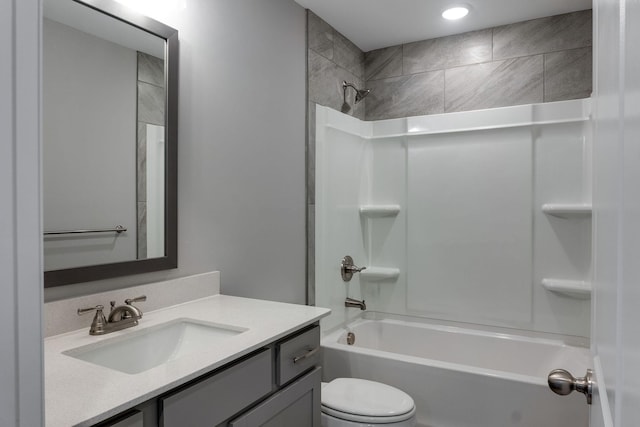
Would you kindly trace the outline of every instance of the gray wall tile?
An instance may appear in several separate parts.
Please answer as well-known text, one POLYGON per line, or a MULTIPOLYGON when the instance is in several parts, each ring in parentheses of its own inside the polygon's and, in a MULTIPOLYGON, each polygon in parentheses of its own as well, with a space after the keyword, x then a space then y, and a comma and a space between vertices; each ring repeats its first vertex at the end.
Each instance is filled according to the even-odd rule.
POLYGON ((372 81, 368 82, 371 92, 367 99, 366 120, 374 120, 440 113, 444 112, 444 71, 435 71, 372 81))
POLYGON ((141 52, 138 52, 137 64, 138 66, 138 80, 159 86, 164 87, 165 83, 164 78, 164 60, 141 52))
POLYGON ((364 65, 365 69, 365 80, 372 80, 399 76, 403 74, 402 65, 402 46, 399 45, 375 50, 365 53, 364 65))
MULTIPOLYGON (((318 104, 332 108, 341 111, 343 103, 343 93, 342 82, 346 80, 353 83, 358 87, 364 87, 363 81, 359 79, 351 73, 329 60, 311 50, 308 51, 309 100, 318 104)), ((347 93, 347 100, 353 109, 349 113, 360 118, 364 118, 364 102, 354 105, 354 95, 353 90, 349 89, 347 93)))
POLYGON ((329 59, 333 58, 334 45, 333 29, 330 25, 309 10, 307 15, 308 19, 308 48, 313 50, 317 53, 329 59))
POLYGON ((333 61, 338 65, 346 69, 360 79, 364 78, 364 53, 355 45, 349 40, 337 31, 334 31, 334 50, 333 61))
POLYGON ((364 87, 364 54, 360 49, 312 12, 308 11, 308 21, 307 33, 308 47, 307 51, 308 57, 308 100, 346 113, 364 120, 365 108, 365 102, 354 104, 354 93, 350 88, 347 92, 348 110, 343 109, 343 94, 342 81, 350 82, 360 88, 364 87))
POLYGON ((306 180, 307 188, 307 204, 315 204, 315 181, 316 139, 316 104, 313 102, 308 102, 308 125, 307 146, 306 150, 307 154, 307 176, 306 180))
POLYGON ((139 202, 146 201, 146 160, 147 151, 146 140, 147 137, 146 132, 146 124, 138 121, 137 142, 137 156, 136 160, 137 166, 137 172, 136 176, 137 186, 137 201, 139 202))
POLYGON ((518 58, 450 69, 445 71, 445 112, 451 112, 490 108, 531 103, 538 103, 543 101, 543 55, 518 58))
POLYGON ((544 101, 547 102, 590 97, 592 89, 592 48, 586 48, 550 53, 544 55, 544 101))
POLYGON ((146 202, 137 202, 137 259, 143 259, 147 258, 147 220, 146 209, 147 205, 146 202))
POLYGON ((316 290, 315 281, 315 204, 309 204, 307 207, 307 278, 308 304, 315 305, 315 288, 316 290))
POLYGON ((542 18, 503 26, 494 28, 493 44, 493 59, 502 59, 591 46, 592 42, 592 14, 591 10, 584 11, 542 18))
POLYGON ((142 82, 138 82, 138 121, 155 125, 164 126, 165 94, 164 88, 142 82))
POLYGON ((488 29, 439 38, 410 43, 403 46, 403 74, 410 74, 427 71, 444 69, 462 65, 466 65, 490 61, 492 57, 492 30, 488 29))
MULTIPOLYGON (((402 46, 402 76, 429 70, 444 69, 446 74, 445 111, 457 111, 513 105, 534 102, 548 102, 589 96, 591 89, 591 36, 592 14, 589 10, 538 19, 484 30, 411 43, 402 46), (543 54, 548 63, 545 69, 541 58, 543 54), (523 61, 504 61, 518 58, 523 61)), ((378 82, 373 63, 385 61, 372 52, 372 58, 367 53, 366 84, 389 100, 389 89, 382 87, 386 83, 397 84, 396 80, 391 79, 378 82)), ((398 117, 398 107, 390 103, 385 114, 385 103, 380 100, 380 96, 374 93, 367 98, 367 110, 373 108, 374 112, 367 111, 366 117, 380 119, 398 117)))
MULTIPOLYGON (((579 49, 591 49, 592 12, 587 10, 487 29, 380 49, 363 54, 356 46, 309 11, 309 100, 340 111, 342 104, 342 80, 350 81, 358 86, 374 89, 365 101, 355 106, 351 114, 368 120, 394 118, 404 115, 429 114, 447 111, 455 111, 577 98, 587 96, 591 91, 591 55, 581 54, 579 49), (416 97, 414 90, 408 89, 425 83, 424 76, 413 78, 398 78, 438 70, 446 70, 446 94, 443 98, 442 108, 437 108, 439 96, 443 95, 443 90, 431 88, 434 92, 425 97, 416 97), (550 53, 577 50, 564 56, 550 53), (549 62, 545 69, 542 53, 549 62), (317 55, 317 51, 323 51, 326 55, 317 55), (481 63, 482 67, 467 67, 481 63), (522 61, 503 61, 518 58, 522 61)), ((352 90, 348 92, 349 103, 353 104, 352 90)))

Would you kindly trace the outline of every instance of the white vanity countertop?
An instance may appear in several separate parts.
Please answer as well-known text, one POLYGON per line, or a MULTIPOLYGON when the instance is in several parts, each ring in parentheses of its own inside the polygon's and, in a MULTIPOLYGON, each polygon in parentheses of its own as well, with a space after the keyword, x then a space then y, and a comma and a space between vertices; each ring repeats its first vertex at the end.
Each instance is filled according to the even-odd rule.
POLYGON ((101 336, 89 336, 90 317, 85 329, 46 338, 44 342, 45 380, 45 405, 46 427, 90 426, 185 383, 274 341, 329 314, 330 310, 322 308, 221 295, 216 295, 144 314, 138 326, 101 336), (188 355, 134 375, 124 373, 106 368, 62 354, 64 351, 131 333, 172 320, 184 318, 239 327, 249 330, 226 339, 223 345, 213 346, 206 351, 188 355))

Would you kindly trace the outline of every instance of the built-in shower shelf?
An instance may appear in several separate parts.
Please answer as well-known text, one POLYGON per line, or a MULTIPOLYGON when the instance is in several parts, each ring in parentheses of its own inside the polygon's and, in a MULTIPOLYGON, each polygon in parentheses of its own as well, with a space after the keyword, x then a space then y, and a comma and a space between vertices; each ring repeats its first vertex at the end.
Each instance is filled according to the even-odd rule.
POLYGON ((365 217, 373 218, 384 217, 390 217, 397 216, 401 209, 400 205, 394 204, 388 204, 386 205, 366 205, 360 206, 359 210, 361 215, 365 217))
POLYGON ((368 281, 378 281, 395 280, 399 277, 400 271, 398 268, 372 267, 368 267, 359 273, 361 280, 368 281))
POLYGON ((578 299, 590 299, 592 291, 592 287, 591 282, 572 280, 544 278, 541 283, 543 287, 549 291, 559 294, 578 299))
POLYGON ((564 218, 576 216, 587 216, 591 215, 592 211, 592 205, 588 204, 542 204, 542 211, 547 214, 555 216, 564 218))

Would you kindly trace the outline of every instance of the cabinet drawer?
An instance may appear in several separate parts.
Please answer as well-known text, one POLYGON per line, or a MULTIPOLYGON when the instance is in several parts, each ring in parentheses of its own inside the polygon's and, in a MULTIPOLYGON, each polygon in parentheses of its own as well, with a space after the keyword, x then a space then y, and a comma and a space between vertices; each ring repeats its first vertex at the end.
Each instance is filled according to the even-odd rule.
POLYGON ((98 424, 99 427, 144 427, 144 418, 143 413, 137 410, 127 411, 125 414, 113 418, 109 420, 102 423, 98 424))
POLYGON ((319 352, 320 346, 320 327, 316 326, 311 329, 277 344, 278 353, 277 370, 277 381, 278 385, 282 385, 315 366, 319 364, 320 356, 319 352))
POLYGON ((272 391, 272 358, 271 349, 266 349, 256 355, 206 379, 180 391, 160 399, 161 427, 199 427, 207 425, 217 425, 272 391))
POLYGON ((238 418, 229 422, 229 427, 321 427, 321 399, 320 395, 321 385, 321 368, 317 367, 312 371, 286 387, 238 418))

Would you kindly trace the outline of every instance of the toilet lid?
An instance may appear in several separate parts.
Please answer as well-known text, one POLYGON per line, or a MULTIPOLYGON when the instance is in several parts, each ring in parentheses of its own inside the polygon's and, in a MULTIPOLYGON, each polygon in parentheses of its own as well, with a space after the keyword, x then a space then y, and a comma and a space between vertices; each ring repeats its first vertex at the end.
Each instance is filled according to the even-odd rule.
POLYGON ((348 378, 338 378, 325 385, 322 389, 321 400, 324 407, 343 413, 368 417, 395 417, 408 414, 414 411, 414 401, 409 395, 398 389, 385 384, 362 379, 348 378))

